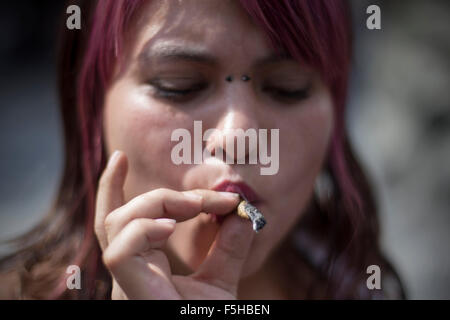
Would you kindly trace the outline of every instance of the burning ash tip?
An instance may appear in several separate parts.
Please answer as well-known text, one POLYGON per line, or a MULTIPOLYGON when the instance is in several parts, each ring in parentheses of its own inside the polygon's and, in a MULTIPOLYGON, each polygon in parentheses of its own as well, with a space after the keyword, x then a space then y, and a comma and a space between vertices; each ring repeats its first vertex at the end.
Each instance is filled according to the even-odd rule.
POLYGON ((245 219, 251 220, 253 226, 253 230, 258 233, 266 224, 266 221, 264 217, 258 209, 246 200, 242 200, 238 205, 237 214, 241 217, 245 219))

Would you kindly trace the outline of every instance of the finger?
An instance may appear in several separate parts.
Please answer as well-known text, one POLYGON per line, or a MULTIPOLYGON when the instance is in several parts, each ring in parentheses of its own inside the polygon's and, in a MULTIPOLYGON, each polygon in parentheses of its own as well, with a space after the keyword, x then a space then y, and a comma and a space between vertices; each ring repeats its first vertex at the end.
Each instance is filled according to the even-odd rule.
POLYGON ((202 203, 201 212, 212 213, 219 215, 224 215, 229 213, 236 208, 240 201, 240 195, 236 193, 226 192, 220 192, 204 189, 195 189, 187 192, 196 194, 202 197, 202 203))
POLYGON ((201 212, 214 213, 219 215, 228 213, 235 209, 239 202, 239 195, 232 193, 197 189, 197 190, 181 192, 163 188, 151 191, 135 198, 120 208, 108 215, 105 220, 105 226, 109 241, 115 237, 122 228, 134 219, 143 218, 171 218, 181 222, 195 217, 201 212))
POLYGON ((236 296, 238 284, 241 276, 243 266, 246 260, 254 238, 254 232, 250 221, 245 220, 234 214, 232 214, 225 219, 211 247, 205 260, 200 266, 198 270, 191 277, 219 287, 231 293, 236 296))
POLYGON ((122 205, 124 201, 123 190, 123 186, 127 172, 127 159, 124 153, 116 151, 111 156, 107 166, 100 179, 97 193, 95 221, 95 231, 101 247, 103 251, 107 246, 107 240, 106 231, 104 227, 104 221, 107 215, 114 210, 122 205))
POLYGON ((175 229, 175 221, 170 219, 136 219, 131 222, 117 235, 104 252, 103 257, 104 262, 114 278, 126 294, 129 299, 179 299, 180 297, 171 280, 171 272, 168 260, 164 253, 160 250, 175 229))

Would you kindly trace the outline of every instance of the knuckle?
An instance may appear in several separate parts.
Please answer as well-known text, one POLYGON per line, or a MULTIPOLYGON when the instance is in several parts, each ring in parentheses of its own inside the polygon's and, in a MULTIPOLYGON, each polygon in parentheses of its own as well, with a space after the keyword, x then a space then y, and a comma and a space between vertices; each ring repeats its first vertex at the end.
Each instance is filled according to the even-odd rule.
POLYGON ((145 202, 147 198, 146 199, 146 194, 140 194, 129 201, 127 205, 131 207, 137 207, 141 206, 145 202))
POLYGON ((103 224, 106 231, 107 232, 109 232, 115 224, 116 210, 115 210, 106 216, 106 217, 103 224))
POLYGON ((141 194, 132 199, 130 202, 133 203, 133 206, 143 206, 149 202, 156 203, 160 203, 165 201, 174 191, 166 188, 160 188, 152 190, 146 193, 141 194))
POLYGON ((171 190, 166 188, 159 188, 151 191, 142 195, 138 196, 137 201, 140 202, 144 203, 142 204, 150 202, 155 204, 156 205, 160 205, 164 203, 166 201, 170 194, 171 190))
POLYGON ((157 188, 150 192, 153 193, 156 195, 161 196, 169 192, 169 189, 165 188, 157 188))
POLYGON ((140 218, 132 220, 128 224, 128 228, 132 229, 133 231, 134 232, 141 233, 145 231, 146 230, 145 225, 145 219, 141 219, 140 218))
POLYGON ((168 194, 172 191, 171 190, 166 188, 159 188, 152 191, 147 195, 150 197, 154 197, 160 199, 161 201, 166 199, 168 194))
POLYGON ((111 270, 112 269, 116 268, 121 262, 121 258, 120 257, 117 253, 113 252, 109 249, 106 249, 103 254, 102 257, 103 262, 106 267, 111 270))
POLYGON ((166 196, 169 190, 170 189, 162 188, 158 188, 146 193, 141 194, 136 197, 132 200, 137 206, 142 205, 143 205, 149 201, 157 199, 159 199, 163 200, 166 196))
POLYGON ((195 189, 189 191, 197 195, 202 197, 202 199, 206 197, 209 197, 213 191, 201 189, 196 188, 198 189, 195 189))

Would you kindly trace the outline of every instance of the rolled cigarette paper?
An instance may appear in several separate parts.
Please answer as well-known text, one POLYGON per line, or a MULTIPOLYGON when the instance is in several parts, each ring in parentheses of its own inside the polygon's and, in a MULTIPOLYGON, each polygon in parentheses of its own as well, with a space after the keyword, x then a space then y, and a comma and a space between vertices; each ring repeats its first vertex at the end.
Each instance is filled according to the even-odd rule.
POLYGON ((241 217, 245 219, 251 220, 251 221, 253 225, 253 231, 258 232, 265 226, 266 222, 265 218, 263 216, 255 206, 244 200, 239 203, 237 210, 237 214, 241 217))

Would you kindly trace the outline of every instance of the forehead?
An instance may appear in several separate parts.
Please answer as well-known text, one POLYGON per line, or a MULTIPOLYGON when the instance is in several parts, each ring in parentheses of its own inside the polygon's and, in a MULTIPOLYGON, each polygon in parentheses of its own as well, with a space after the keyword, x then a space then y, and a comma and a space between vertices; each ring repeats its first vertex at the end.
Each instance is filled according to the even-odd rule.
POLYGON ((136 57, 143 48, 150 49, 173 44, 190 46, 196 49, 206 51, 218 57, 236 56, 254 58, 265 56, 271 52, 266 36, 260 28, 256 26, 237 0, 154 0, 143 6, 139 13, 137 22, 133 29, 136 39, 133 51, 136 57))

